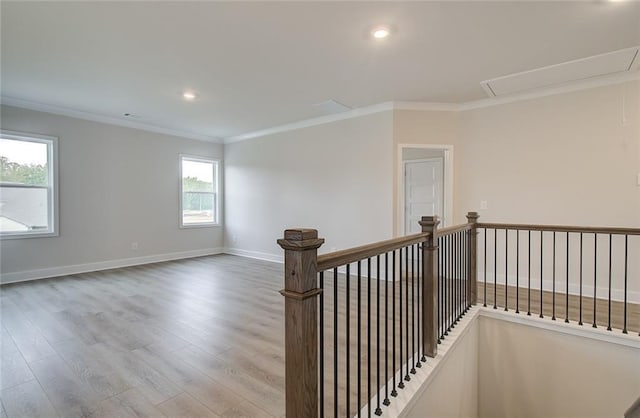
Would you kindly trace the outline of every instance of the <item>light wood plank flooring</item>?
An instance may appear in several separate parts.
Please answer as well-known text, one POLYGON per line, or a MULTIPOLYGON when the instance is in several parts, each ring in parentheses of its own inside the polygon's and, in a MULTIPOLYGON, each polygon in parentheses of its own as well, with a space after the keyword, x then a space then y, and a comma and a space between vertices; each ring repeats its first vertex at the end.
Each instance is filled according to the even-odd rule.
MULTIPOLYGON (((594 297, 583 296, 581 301, 579 296, 570 294, 567 300, 567 295, 563 293, 555 293, 555 310, 553 293, 545 290, 542 294, 542 313, 544 317, 551 318, 555 317, 558 322, 567 319, 572 323, 578 323, 581 319, 584 326, 591 326, 595 323, 598 328, 606 328, 611 324, 612 332, 619 334, 624 327, 624 303, 611 300, 611 312, 609 316, 609 304, 607 299, 596 298, 595 321, 594 320, 594 297)), ((487 282, 486 287, 486 305, 490 307, 494 306, 494 293, 498 309, 504 309, 506 304, 509 310, 515 311, 517 306, 521 314, 530 313, 537 316, 540 314, 540 290, 530 289, 530 300, 528 299, 529 289, 521 287, 497 285, 487 282)), ((626 327, 628 333, 637 335, 640 331, 640 304, 628 303, 626 327)), ((482 305, 485 298, 484 283, 478 281, 478 304, 482 305)))
POLYGON ((210 417, 267 417, 284 415, 283 300, 278 291, 282 286, 281 265, 225 255, 221 255, 1 286, 2 324, 1 417, 87 417, 187 416, 210 417))
MULTIPOLYGON (((1 417, 75 417, 195 416, 200 417, 284 417, 284 300, 278 292, 282 287, 282 265, 228 255, 219 255, 3 286, 0 290, 2 358, 0 380, 1 417)), ((366 403, 367 393, 378 393, 377 360, 380 351, 381 385, 393 375, 391 345, 384 346, 385 337, 391 340, 395 323, 397 345, 400 341, 399 315, 391 315, 394 286, 396 311, 400 310, 399 283, 381 282, 378 296, 378 282, 372 279, 370 304, 366 295, 367 281, 362 282, 361 318, 362 356, 357 357, 357 281, 351 278, 347 316, 345 277, 340 274, 338 293, 338 416, 346 416, 347 393, 351 415, 366 403), (350 367, 346 367, 346 316, 351 317, 349 347, 350 367), (358 403, 357 364, 362 365, 361 399, 358 403), (377 334, 377 297, 381 304, 380 345, 377 334), (371 328, 367 327, 366 314, 371 311, 371 328), (348 391, 345 383, 347 371, 351 379, 348 391), (383 314, 386 298, 389 314, 383 314)), ((333 277, 327 273, 325 283, 325 410, 329 416, 333 416, 334 388, 333 360, 334 320, 333 277)), ((419 332, 411 310, 408 327, 404 318, 403 353, 406 362, 406 341, 417 347, 419 332), (407 340, 406 328, 416 331, 407 340)), ((404 306, 402 312, 407 312, 406 282, 402 282, 404 306)), ((396 349, 395 364, 400 365, 400 353, 396 349)), ((498 300, 502 300, 505 291, 498 288, 498 300)), ((638 329, 634 318, 629 324, 630 329, 638 329)), ((550 299, 545 294, 545 315, 550 299)), ((585 306, 585 324, 590 314, 585 306)), ((484 291, 480 285, 478 293, 481 299, 484 291)), ((520 309, 524 308, 522 294, 520 309)))

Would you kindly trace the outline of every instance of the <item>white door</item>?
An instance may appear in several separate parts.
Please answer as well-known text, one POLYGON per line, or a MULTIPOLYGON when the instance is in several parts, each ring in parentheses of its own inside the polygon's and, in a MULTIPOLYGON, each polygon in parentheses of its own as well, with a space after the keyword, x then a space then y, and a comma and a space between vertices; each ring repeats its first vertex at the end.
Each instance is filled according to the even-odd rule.
POLYGON ((405 235, 417 233, 421 231, 419 223, 422 216, 437 215, 441 221, 440 226, 444 225, 443 210, 443 160, 439 158, 433 159, 406 161, 404 164, 404 182, 405 208, 404 212, 405 226, 405 235))

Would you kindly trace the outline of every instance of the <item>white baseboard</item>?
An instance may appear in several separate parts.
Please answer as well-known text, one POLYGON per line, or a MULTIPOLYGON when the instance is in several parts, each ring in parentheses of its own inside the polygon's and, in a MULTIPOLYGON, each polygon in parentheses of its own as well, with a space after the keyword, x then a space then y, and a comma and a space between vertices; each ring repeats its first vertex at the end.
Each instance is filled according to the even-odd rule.
POLYGON ((235 248, 224 248, 224 253, 234 255, 252 258, 267 261, 283 264, 284 263, 284 259, 283 255, 278 255, 267 253, 255 251, 246 250, 235 248))
POLYGON ((210 248, 180 252, 111 260, 91 263, 63 266, 35 270, 6 273, 0 274, 0 284, 6 284, 34 280, 102 270, 140 265, 159 262, 203 256, 218 254, 224 253, 224 248, 210 248))

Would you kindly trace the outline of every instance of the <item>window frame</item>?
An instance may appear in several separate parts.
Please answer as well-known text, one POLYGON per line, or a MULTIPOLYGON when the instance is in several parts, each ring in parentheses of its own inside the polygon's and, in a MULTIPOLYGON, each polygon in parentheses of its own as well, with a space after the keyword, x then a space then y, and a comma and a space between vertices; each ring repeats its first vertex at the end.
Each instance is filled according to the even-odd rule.
POLYGON ((217 227, 221 226, 220 215, 220 209, 222 197, 220 191, 220 170, 221 160, 217 158, 198 155, 184 154, 179 154, 179 228, 182 229, 217 227), (215 197, 214 214, 214 221, 212 222, 184 223, 183 212, 183 164, 184 160, 188 161, 208 163, 213 164, 214 176, 214 193, 215 197))
POLYGON ((14 131, 1 129, 0 132, 2 138, 27 142, 43 143, 47 145, 47 162, 49 183, 47 187, 48 207, 48 223, 49 227, 47 231, 34 231, 4 232, 0 231, 0 240, 51 237, 55 237, 59 236, 59 194, 58 171, 58 137, 14 131))

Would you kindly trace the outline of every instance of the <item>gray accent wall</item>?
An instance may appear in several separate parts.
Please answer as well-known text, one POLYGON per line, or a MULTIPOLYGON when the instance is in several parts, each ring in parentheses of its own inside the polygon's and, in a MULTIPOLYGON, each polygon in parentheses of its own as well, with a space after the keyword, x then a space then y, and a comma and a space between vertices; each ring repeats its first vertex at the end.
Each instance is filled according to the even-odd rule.
POLYGON ((179 229, 179 154, 197 155, 223 159, 222 145, 94 122, 12 107, 2 106, 1 123, 3 129, 58 137, 59 153, 59 237, 7 239, 1 241, 1 272, 4 279, 22 271, 24 277, 37 276, 33 271, 62 272, 74 265, 69 271, 81 270, 84 265, 91 267, 133 263, 221 251, 223 236, 221 227, 179 229), (138 250, 132 250, 132 243, 138 243, 138 250))

